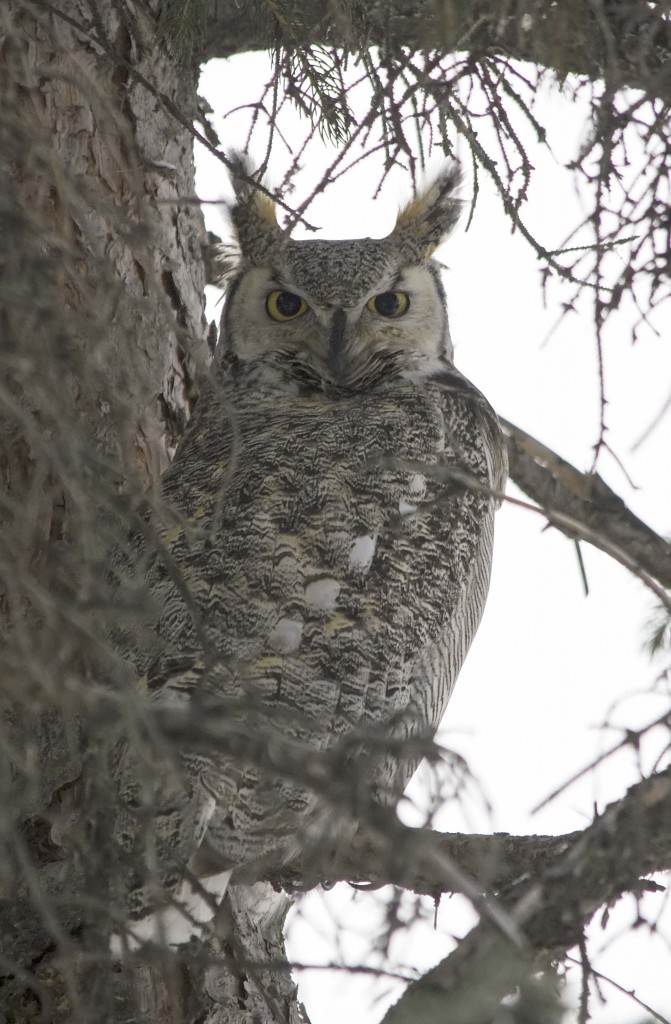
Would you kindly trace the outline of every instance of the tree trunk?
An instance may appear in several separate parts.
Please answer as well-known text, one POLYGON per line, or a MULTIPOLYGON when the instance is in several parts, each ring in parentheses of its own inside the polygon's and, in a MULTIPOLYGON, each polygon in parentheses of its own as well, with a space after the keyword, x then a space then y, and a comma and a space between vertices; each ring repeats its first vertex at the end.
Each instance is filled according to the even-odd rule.
POLYGON ((83 761, 101 761, 97 747, 110 716, 109 683, 116 670, 95 619, 105 603, 109 545, 126 529, 128 509, 158 480, 187 418, 196 392, 195 378, 210 360, 203 310, 205 229, 194 195, 193 140, 187 126, 194 115, 198 69, 167 57, 157 34, 157 3, 88 4, 85 0, 63 0, 56 6, 13 3, 2 10, 0 236, 2 279, 0 382, 1 563, 3 740, 2 744, 3 840, 0 1016, 9 1021, 105 1020, 290 1022, 298 1019, 295 989, 286 970, 256 986, 248 962, 280 958, 287 900, 265 885, 230 891, 227 933, 204 951, 165 956, 118 973, 96 931, 96 912, 86 905, 101 895, 103 855, 59 845, 69 808, 92 801, 79 784, 83 761), (176 107, 187 121, 182 127, 170 111, 176 107), (91 666, 103 665, 104 681, 91 666))

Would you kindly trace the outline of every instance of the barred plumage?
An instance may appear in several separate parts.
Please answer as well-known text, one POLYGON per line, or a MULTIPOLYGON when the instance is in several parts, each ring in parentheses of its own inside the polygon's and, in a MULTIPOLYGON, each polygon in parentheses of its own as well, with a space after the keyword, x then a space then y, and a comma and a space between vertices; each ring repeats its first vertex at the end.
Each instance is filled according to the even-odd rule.
MULTIPOLYGON (((486 491, 506 484, 505 444, 487 400, 454 368, 443 291, 431 254, 456 222, 458 173, 451 167, 401 213, 396 230, 382 240, 292 242, 281 233, 267 200, 259 200, 241 160, 234 177, 237 199, 232 214, 241 249, 239 264, 228 284, 221 340, 209 381, 161 488, 167 506, 148 521, 160 540, 155 548, 145 539, 136 539, 135 572, 145 577, 157 609, 148 640, 128 654, 153 701, 177 701, 208 714, 223 708, 256 735, 290 737, 316 751, 358 736, 369 782, 378 800, 398 798, 417 764, 417 745, 404 752, 397 740, 434 734, 483 611, 489 581, 495 500, 486 491), (484 488, 449 479, 449 466, 459 467, 484 488)), ((158 836, 161 883, 174 892, 182 865, 197 865, 199 846, 214 854, 219 867, 237 868, 270 853, 277 861, 291 857, 325 807, 315 792, 224 749, 182 752, 183 774, 146 798, 158 836)), ((122 844, 137 852, 139 787, 133 780, 133 755, 125 748, 116 771, 128 806, 117 829, 122 844)), ((151 903, 139 881, 135 888, 133 913, 140 917, 151 903)))

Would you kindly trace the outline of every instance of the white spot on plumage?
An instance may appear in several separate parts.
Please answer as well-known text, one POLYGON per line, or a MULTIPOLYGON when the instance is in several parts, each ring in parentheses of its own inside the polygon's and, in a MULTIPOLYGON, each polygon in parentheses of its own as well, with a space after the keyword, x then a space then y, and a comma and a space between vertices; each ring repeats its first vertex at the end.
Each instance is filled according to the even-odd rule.
POLYGON ((351 568, 365 571, 370 567, 375 553, 377 538, 375 535, 362 535, 355 540, 351 547, 349 555, 349 564, 351 568))
POLYGON ((286 654, 294 652, 299 648, 301 643, 304 625, 302 621, 285 617, 278 620, 271 632, 269 636, 269 644, 273 650, 280 654, 286 654))
POLYGON ((411 478, 408 485, 408 490, 411 495, 416 496, 423 497, 426 490, 426 480, 424 476, 416 472, 411 478))
POLYGON ((306 601, 312 608, 327 611, 331 611, 335 610, 336 601, 341 588, 337 580, 329 577, 325 577, 311 581, 305 588, 305 595, 306 601))
POLYGON ((414 473, 410 479, 407 486, 407 496, 400 499, 398 509, 400 515, 410 515, 416 512, 418 508, 417 502, 421 500, 425 495, 426 491, 426 480, 424 476, 418 473, 414 473))

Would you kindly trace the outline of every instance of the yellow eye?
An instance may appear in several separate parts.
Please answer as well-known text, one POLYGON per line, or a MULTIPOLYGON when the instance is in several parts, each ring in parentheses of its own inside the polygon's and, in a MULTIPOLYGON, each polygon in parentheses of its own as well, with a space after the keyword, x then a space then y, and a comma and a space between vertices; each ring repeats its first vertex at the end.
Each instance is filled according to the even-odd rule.
POLYGON ((274 321, 285 322, 293 320, 304 314, 308 308, 307 303, 299 296, 291 292, 278 290, 270 292, 266 299, 266 310, 268 314, 274 321))
POLYGON ((373 296, 367 303, 367 308, 372 312, 387 318, 397 318, 402 316, 408 311, 410 304, 409 296, 404 292, 397 291, 395 292, 386 292, 373 296))

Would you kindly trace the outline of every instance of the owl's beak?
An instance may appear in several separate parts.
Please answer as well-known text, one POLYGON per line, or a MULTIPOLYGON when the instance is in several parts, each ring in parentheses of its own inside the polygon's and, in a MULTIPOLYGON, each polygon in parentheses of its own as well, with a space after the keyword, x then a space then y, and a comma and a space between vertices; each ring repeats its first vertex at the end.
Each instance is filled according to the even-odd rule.
POLYGON ((334 378, 337 382, 343 377, 347 363, 347 326, 346 315, 343 309, 336 310, 332 315, 328 344, 327 364, 334 378))

